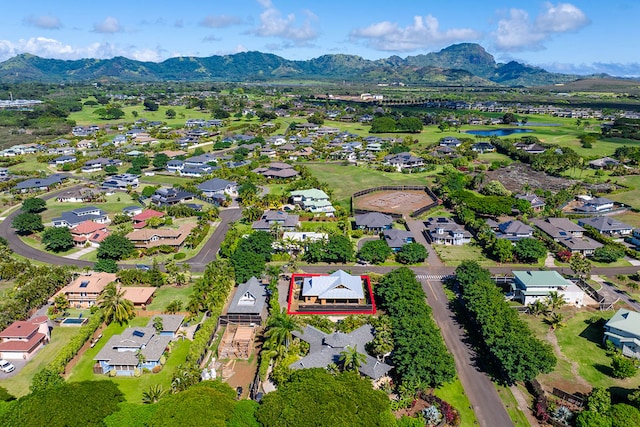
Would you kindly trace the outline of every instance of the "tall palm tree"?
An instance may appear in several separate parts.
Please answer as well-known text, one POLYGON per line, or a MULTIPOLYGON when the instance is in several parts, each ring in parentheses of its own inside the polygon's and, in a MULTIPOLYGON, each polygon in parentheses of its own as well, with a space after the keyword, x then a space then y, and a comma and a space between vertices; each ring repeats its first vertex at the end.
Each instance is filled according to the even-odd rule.
POLYGON ((549 294, 546 299, 547 306, 552 310, 550 311, 555 312, 555 310, 560 308, 566 304, 566 302, 562 296, 556 291, 551 291, 553 292, 549 292, 549 294))
POLYGON ((295 318, 286 314, 284 308, 281 312, 272 316, 267 323, 267 330, 265 334, 265 349, 273 350, 277 353, 277 357, 280 358, 286 354, 286 349, 293 338, 292 332, 302 330, 295 318))
POLYGON ((342 366, 345 371, 356 371, 365 363, 366 359, 365 355, 357 351, 357 345, 352 347, 348 346, 340 353, 339 360, 342 366))
POLYGON ((133 303, 131 301, 124 298, 125 290, 119 290, 114 282, 112 282, 105 287, 98 301, 99 307, 104 310, 105 321, 109 324, 114 321, 122 325, 132 319, 135 315, 133 303))

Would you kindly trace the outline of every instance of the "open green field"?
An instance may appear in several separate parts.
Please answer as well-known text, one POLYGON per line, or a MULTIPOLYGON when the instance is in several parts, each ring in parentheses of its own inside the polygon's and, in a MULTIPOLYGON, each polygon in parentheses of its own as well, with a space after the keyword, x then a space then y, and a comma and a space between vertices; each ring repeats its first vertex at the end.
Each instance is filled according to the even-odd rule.
POLYGON ((338 163, 306 163, 306 165, 315 177, 322 182, 326 182, 334 192, 334 197, 345 209, 349 210, 350 197, 354 192, 368 188, 384 185, 430 185, 432 177, 436 174, 437 170, 423 173, 407 174, 392 172, 384 172, 366 167, 362 166, 343 166, 338 163))
POLYGON ((471 406, 467 396, 465 393, 460 380, 456 378, 457 379, 453 382, 445 384, 435 389, 434 394, 441 399, 452 405, 460 414, 461 422, 460 426, 464 427, 477 425, 477 420, 471 406))
MULTIPOLYGON (((139 204, 129 195, 122 192, 118 192, 112 195, 106 196, 106 202, 102 203, 95 203, 89 204, 107 212, 111 218, 115 214, 122 213, 122 209, 128 206, 139 204)), ((51 222, 52 219, 60 216, 62 212, 69 211, 89 205, 85 203, 57 202, 54 198, 47 201, 47 209, 41 213, 44 224, 51 222)))
MULTIPOLYGON (((179 364, 184 362, 189 347, 191 342, 187 340, 181 340, 174 343, 172 350, 162 371, 156 374, 151 373, 147 373, 138 378, 132 377, 121 377, 109 378, 117 384, 128 402, 136 403, 140 403, 142 399, 142 393, 148 389, 152 385, 160 384, 165 389, 170 389, 171 379, 176 368, 179 364)), ((120 325, 113 323, 106 328, 103 332, 103 336, 96 346, 87 350, 68 376, 69 381, 103 380, 108 378, 106 375, 98 374, 93 373, 94 360, 93 359, 111 336, 122 333, 128 325, 120 325)), ((139 317, 133 319, 130 323, 131 326, 145 326, 150 318, 139 317)))
POLYGON ((29 393, 29 387, 35 374, 46 366, 69 340, 78 333, 79 328, 73 327, 55 327, 51 333, 51 341, 33 356, 19 373, 10 378, 3 378, 0 385, 5 388, 13 395, 19 397, 29 393))
POLYGON ((121 109, 125 112, 125 116, 119 120, 102 120, 93 112, 102 106, 84 106, 82 111, 72 112, 67 119, 75 121, 77 125, 131 123, 139 119, 144 118, 150 121, 159 121, 166 122, 168 126, 183 126, 186 119, 193 118, 211 119, 210 113, 200 111, 199 109, 188 109, 183 106, 162 106, 155 112, 149 111, 145 111, 142 104, 134 106, 126 106, 121 109), (168 119, 165 112, 169 109, 173 109, 176 113, 175 119, 168 119), (138 112, 138 117, 133 116, 133 111, 138 112))
MULTIPOLYGON (((447 266, 456 267, 464 261, 475 261, 484 267, 494 267, 499 265, 498 263, 488 258, 482 253, 482 248, 472 241, 470 244, 460 246, 448 245, 433 245, 434 249, 440 258, 447 266)), ((519 268, 532 268, 541 267, 544 263, 544 259, 540 259, 538 263, 534 264, 518 264, 514 263, 504 264, 499 264, 503 266, 511 266, 519 268)))
POLYGON ((170 286, 163 286, 157 289, 154 295, 152 303, 147 306, 147 309, 151 311, 159 311, 164 310, 169 303, 174 300, 178 300, 182 302, 184 307, 186 307, 193 288, 192 284, 180 287, 170 286))

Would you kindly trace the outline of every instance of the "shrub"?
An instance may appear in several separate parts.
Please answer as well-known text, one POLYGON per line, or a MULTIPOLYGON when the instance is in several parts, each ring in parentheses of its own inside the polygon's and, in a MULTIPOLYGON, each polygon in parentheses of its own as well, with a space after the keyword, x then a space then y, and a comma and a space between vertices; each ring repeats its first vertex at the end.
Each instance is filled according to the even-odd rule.
POLYGON ((177 252, 179 253, 174 254, 173 258, 175 259, 173 260, 181 260, 186 258, 186 253, 182 252, 177 252))

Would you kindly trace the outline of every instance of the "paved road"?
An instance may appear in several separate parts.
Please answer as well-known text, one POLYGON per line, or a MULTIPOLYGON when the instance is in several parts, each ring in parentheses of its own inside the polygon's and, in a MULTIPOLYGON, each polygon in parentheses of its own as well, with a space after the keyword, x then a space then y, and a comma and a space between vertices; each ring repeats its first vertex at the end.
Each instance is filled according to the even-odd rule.
POLYGON ((466 394, 468 397, 480 426, 492 427, 512 425, 512 422, 502 403, 494 386, 487 374, 479 370, 474 363, 475 353, 464 341, 466 337, 466 333, 456 320, 455 315, 449 308, 448 300, 444 292, 441 281, 420 279, 433 313, 434 318, 441 331, 447 347, 454 357, 457 372, 466 394))
POLYGON ((238 207, 234 207, 221 210, 219 215, 220 219, 220 223, 198 254, 187 261, 193 271, 204 271, 207 263, 214 260, 222 242, 223 241, 231 223, 241 218, 242 209, 238 207))

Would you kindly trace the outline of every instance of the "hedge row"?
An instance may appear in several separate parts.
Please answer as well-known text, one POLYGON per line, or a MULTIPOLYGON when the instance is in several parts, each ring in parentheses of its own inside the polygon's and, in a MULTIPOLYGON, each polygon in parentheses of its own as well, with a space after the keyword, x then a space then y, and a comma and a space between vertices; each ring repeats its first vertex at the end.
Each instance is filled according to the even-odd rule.
POLYGON ((66 345, 59 350, 54 358, 48 364, 46 368, 54 372, 61 374, 63 374, 67 365, 79 351, 82 347, 93 335, 103 322, 103 314, 101 310, 99 310, 91 316, 87 324, 81 327, 76 335, 72 337, 66 345))
POLYGON ((217 325, 219 315, 221 314, 221 308, 216 308, 215 312, 212 312, 209 318, 202 323, 199 329, 195 334, 192 342, 189 348, 189 351, 186 357, 186 361, 188 364, 199 365, 209 346, 209 341, 215 330, 217 325))

